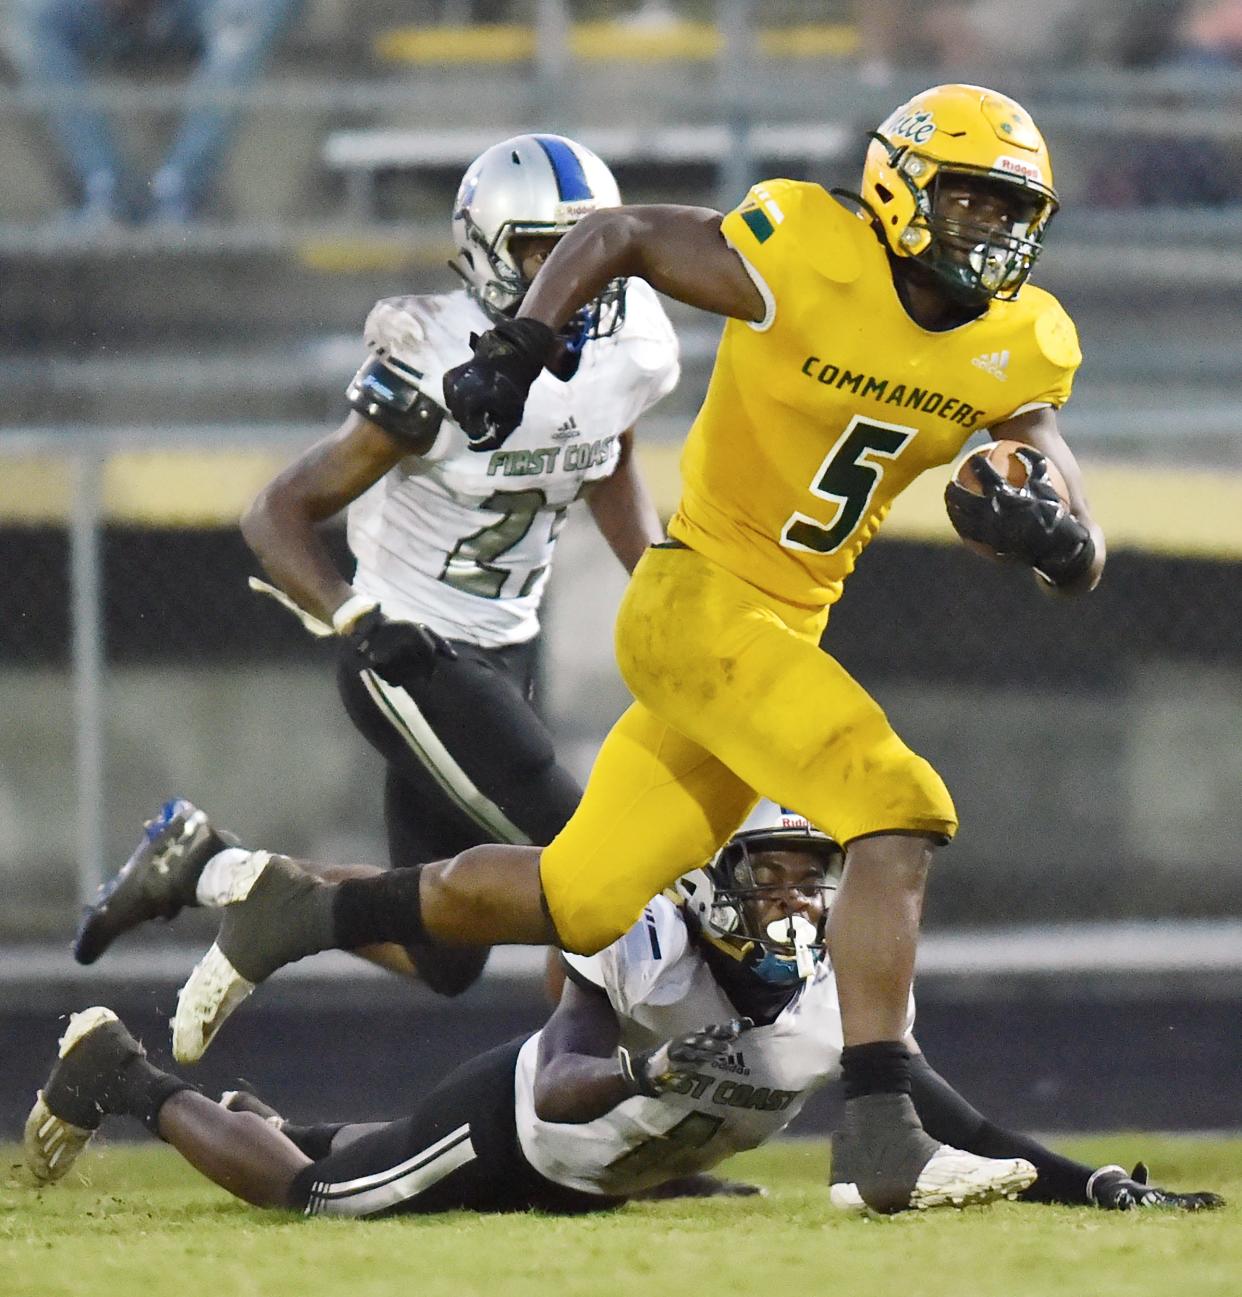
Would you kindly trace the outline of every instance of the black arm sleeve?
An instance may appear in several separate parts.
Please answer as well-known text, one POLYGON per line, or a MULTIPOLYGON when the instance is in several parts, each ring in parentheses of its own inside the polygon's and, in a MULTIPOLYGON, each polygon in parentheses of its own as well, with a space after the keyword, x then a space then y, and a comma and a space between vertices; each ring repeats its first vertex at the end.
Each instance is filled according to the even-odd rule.
POLYGON ((1052 1152, 1032 1138, 1005 1130, 991 1123, 959 1094, 930 1066, 920 1053, 910 1059, 911 1097, 919 1117, 931 1138, 981 1156, 999 1158, 1021 1157, 1031 1162, 1039 1173, 1036 1181, 1019 1196, 1025 1201, 1087 1205, 1086 1184, 1094 1169, 1052 1152))
POLYGON ((385 361, 373 357, 356 373, 347 390, 347 400, 353 409, 377 425, 400 443, 415 453, 425 453, 434 442, 445 414, 443 408, 418 389, 411 380, 385 361))

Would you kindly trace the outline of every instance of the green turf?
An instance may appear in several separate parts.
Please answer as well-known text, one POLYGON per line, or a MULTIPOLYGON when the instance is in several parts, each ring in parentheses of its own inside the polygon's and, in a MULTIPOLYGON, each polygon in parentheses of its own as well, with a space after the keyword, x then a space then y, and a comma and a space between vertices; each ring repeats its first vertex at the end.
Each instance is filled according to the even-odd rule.
MULTIPOLYGON (((1242 1207, 1194 1216, 1148 1212, 1127 1214, 1015 1205, 879 1219, 834 1217, 822 1184, 826 1153, 818 1143, 785 1143, 738 1158, 729 1169, 768 1185, 771 1196, 755 1204, 730 1201, 633 1205, 611 1216, 585 1219, 453 1216, 370 1222, 306 1220, 250 1210, 198 1178, 165 1147, 116 1145, 87 1153, 65 1183, 39 1192, 26 1180, 16 1150, 7 1147, 0 1201, 0 1294, 7 1297, 474 1297, 706 1296, 817 1297, 1157 1297, 1236 1297, 1242 1290, 1242 1207)), ((1215 1188, 1242 1204, 1242 1142, 1128 1136, 1065 1144, 1088 1162, 1149 1159, 1162 1183, 1184 1188, 1215 1188)))

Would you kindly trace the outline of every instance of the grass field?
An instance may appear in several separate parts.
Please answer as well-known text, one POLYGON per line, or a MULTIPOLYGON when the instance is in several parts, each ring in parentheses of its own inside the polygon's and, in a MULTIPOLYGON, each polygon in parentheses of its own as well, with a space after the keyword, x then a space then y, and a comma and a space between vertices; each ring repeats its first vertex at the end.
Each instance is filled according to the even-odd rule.
MULTIPOLYGON (((1093 1210, 1018 1205, 882 1219, 833 1217, 822 1185, 827 1151, 818 1143, 791 1141, 738 1158, 729 1169, 769 1186, 770 1197, 754 1202, 651 1203, 592 1219, 451 1216, 368 1222, 306 1220, 250 1210, 198 1178, 165 1147, 116 1145, 89 1152, 66 1183, 38 1192, 27 1180, 16 1149, 7 1146, 0 1202, 0 1293, 5 1297, 447 1297, 584 1297, 652 1291, 677 1297, 818 1293, 868 1297, 1144 1297, 1148 1294, 1235 1297, 1242 1291, 1242 1206, 1196 1216, 1149 1212, 1115 1215, 1093 1210)), ((1148 1158, 1158 1181, 1179 1188, 1215 1188, 1242 1205, 1242 1142, 1130 1136, 1063 1144, 1089 1162, 1148 1158)))

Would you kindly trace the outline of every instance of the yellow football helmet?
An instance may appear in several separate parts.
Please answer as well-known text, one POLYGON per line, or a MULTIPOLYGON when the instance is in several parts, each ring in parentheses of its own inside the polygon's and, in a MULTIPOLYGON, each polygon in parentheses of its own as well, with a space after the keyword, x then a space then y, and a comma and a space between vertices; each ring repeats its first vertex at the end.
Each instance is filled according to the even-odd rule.
POLYGON ((1044 230, 1058 206, 1047 145, 1029 114, 1013 99, 983 87, 951 83, 926 90, 896 110, 872 135, 863 170, 862 197, 894 255, 919 259, 956 295, 975 300, 1014 298, 1028 278, 1041 249, 1044 230), (950 176, 1004 192, 1011 216, 1001 224, 978 223, 938 210, 937 189, 950 176))

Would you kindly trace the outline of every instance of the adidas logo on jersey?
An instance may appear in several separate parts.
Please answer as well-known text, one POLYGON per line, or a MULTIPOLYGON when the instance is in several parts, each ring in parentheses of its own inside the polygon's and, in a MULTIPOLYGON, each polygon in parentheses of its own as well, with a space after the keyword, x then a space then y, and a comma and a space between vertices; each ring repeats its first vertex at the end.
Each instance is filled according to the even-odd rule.
POLYGON ((551 435, 553 440, 564 441, 580 435, 580 430, 572 414, 569 419, 558 427, 555 432, 551 435))
POLYGON ((1000 381, 1007 381, 1007 370, 1010 354, 1007 350, 977 356, 970 362, 1000 381))
POLYGON ((744 1064, 743 1051, 739 1050, 735 1053, 726 1054, 723 1059, 712 1063, 715 1068, 738 1075, 750 1075, 750 1068, 744 1064))

